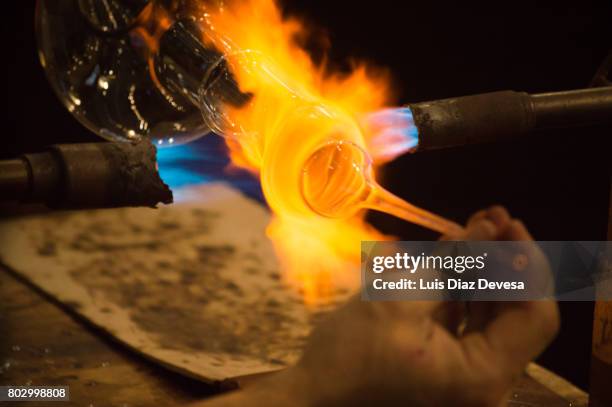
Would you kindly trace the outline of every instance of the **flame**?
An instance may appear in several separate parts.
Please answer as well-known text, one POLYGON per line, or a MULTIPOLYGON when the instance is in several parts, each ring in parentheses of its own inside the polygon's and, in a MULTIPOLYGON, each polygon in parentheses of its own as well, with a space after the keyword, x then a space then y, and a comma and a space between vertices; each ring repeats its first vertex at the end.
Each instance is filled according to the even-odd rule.
POLYGON ((347 220, 327 219, 313 213, 303 200, 300 189, 300 176, 304 162, 318 147, 331 140, 349 140, 366 148, 369 136, 363 132, 358 119, 367 113, 387 106, 391 98, 388 74, 357 63, 349 74, 334 73, 314 63, 308 53, 297 44, 296 39, 310 35, 304 25, 295 19, 284 19, 280 10, 273 0, 244 0, 218 3, 214 9, 205 9, 202 14, 206 40, 223 53, 242 91, 254 95, 248 104, 239 108, 226 107, 226 132, 235 136, 227 138, 233 163, 259 174, 265 196, 275 216, 266 232, 273 242, 288 281, 301 289, 307 304, 323 303, 339 289, 355 290, 359 284, 360 240, 385 240, 383 235, 365 222, 363 212, 347 220))
POLYGON ((167 9, 157 2, 151 2, 144 7, 138 16, 133 27, 129 32, 132 37, 141 41, 143 46, 144 57, 147 63, 149 74, 152 81, 160 92, 173 106, 178 107, 174 99, 161 83, 157 75, 155 68, 155 55, 159 50, 159 43, 162 36, 173 24, 174 20, 167 9))

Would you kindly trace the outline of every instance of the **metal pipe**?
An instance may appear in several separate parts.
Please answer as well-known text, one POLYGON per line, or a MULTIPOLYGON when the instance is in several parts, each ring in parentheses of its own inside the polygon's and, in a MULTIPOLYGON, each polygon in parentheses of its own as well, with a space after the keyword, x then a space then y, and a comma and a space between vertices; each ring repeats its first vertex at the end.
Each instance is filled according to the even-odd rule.
POLYGON ((571 127, 596 124, 604 122, 612 122, 612 87, 604 87, 602 88, 591 88, 587 89, 552 93, 537 94, 530 96, 533 106, 533 110, 535 114, 535 129, 550 128, 571 127))
POLYGON ((0 197, 19 197, 25 194, 29 187, 29 174, 26 161, 22 159, 14 159, 10 160, 0 161, 0 197))
POLYGON ((539 130, 554 128, 574 127, 607 123, 612 123, 612 87, 603 87, 569 91, 530 95, 523 92, 503 91, 413 104, 409 106, 413 115, 414 122, 418 129, 419 137, 418 150, 425 150, 511 139, 523 136, 539 130))
POLYGON ((137 143, 92 143, 57 145, 53 146, 44 152, 24 155, 18 159, 0 161, 0 201, 15 201, 25 203, 43 203, 53 208, 104 208, 130 206, 145 206, 154 207, 159 203, 172 203, 172 192, 159 176, 157 169, 155 148, 148 140, 137 143))

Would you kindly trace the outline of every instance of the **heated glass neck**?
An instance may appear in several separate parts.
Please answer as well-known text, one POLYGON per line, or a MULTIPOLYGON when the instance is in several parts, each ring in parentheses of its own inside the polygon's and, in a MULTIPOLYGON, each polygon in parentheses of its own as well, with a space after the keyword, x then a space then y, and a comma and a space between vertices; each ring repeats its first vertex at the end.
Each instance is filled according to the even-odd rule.
POLYGON ((367 208, 379 211, 392 215, 409 222, 414 223, 447 236, 458 236, 463 232, 463 228, 458 224, 442 217, 413 205, 394 195, 379 185, 372 186, 372 191, 368 199, 364 202, 363 206, 367 208))

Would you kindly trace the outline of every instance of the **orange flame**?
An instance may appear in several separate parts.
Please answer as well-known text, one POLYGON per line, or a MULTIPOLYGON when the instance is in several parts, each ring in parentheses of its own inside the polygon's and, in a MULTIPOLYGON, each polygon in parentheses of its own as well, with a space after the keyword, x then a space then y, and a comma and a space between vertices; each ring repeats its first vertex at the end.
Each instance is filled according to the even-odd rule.
POLYGON ((138 16, 133 27, 130 31, 130 35, 141 40, 144 46, 143 48, 144 58, 146 59, 150 77, 153 82, 162 95, 169 101, 176 106, 171 95, 160 82, 155 69, 155 55, 159 50, 159 43, 162 36, 172 25, 174 21, 168 10, 164 7, 156 2, 151 2, 144 7, 138 16))
POLYGON ((324 67, 315 65, 306 51, 299 47, 295 40, 309 34, 303 24, 294 19, 283 19, 281 12, 273 0, 247 0, 241 1, 220 2, 214 10, 207 10, 202 14, 206 39, 223 52, 242 91, 252 93, 254 97, 246 107, 227 108, 230 130, 236 131, 236 136, 227 140, 234 163, 259 173, 265 196, 275 215, 267 231, 275 246, 288 280, 303 290, 305 301, 311 304, 325 302, 337 289, 355 290, 359 282, 360 240, 384 240, 382 235, 365 222, 363 213, 347 220, 327 219, 313 213, 302 199, 300 188, 300 176, 304 162, 319 147, 331 140, 350 140, 365 148, 367 139, 357 121, 358 116, 385 106, 390 98, 388 75, 362 65, 357 65, 349 75, 329 73, 324 67))

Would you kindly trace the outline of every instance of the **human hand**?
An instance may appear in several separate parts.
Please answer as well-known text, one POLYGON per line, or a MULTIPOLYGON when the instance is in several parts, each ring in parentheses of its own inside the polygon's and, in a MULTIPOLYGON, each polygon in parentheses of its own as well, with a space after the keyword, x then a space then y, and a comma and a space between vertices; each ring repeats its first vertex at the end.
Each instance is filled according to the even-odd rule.
MULTIPOLYGON (((466 329, 460 337, 457 333, 464 316, 464 304, 457 302, 386 302, 366 303, 356 299, 333 314, 313 332, 303 358, 291 373, 300 378, 302 397, 308 401, 307 405, 393 405, 398 404, 416 406, 496 406, 504 403, 513 382, 523 371, 527 363, 537 356, 555 336, 559 326, 558 310, 555 301, 545 301, 502 303, 470 303, 470 314, 466 329)), ((495 207, 478 213, 471 218, 463 235, 448 237, 454 240, 533 240, 522 223, 511 218, 503 208, 495 207)))

